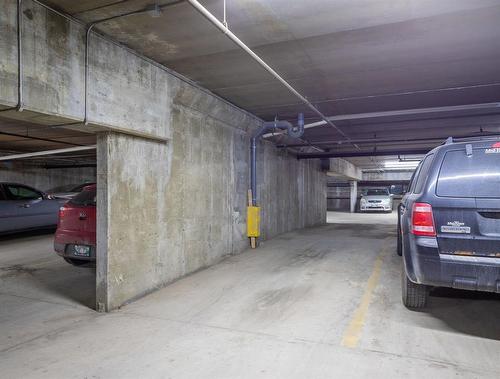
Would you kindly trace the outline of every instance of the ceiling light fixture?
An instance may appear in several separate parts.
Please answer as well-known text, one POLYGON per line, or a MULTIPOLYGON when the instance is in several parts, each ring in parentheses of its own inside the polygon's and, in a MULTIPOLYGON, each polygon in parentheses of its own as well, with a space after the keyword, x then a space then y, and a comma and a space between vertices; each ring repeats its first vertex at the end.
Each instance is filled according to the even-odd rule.
POLYGON ((393 168, 410 169, 414 169, 418 166, 419 162, 420 161, 385 161, 384 163, 384 167, 387 168, 393 168))

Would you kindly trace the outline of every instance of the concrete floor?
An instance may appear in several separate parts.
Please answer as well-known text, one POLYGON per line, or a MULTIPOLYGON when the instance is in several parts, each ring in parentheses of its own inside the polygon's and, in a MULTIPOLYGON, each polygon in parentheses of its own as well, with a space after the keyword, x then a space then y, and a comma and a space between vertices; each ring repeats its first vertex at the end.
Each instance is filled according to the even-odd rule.
POLYGON ((286 234, 265 243, 257 250, 230 257, 217 265, 189 276, 153 294, 110 314, 98 314, 85 306, 93 302, 93 270, 71 267, 51 252, 51 236, 37 235, 0 241, 0 372, 2 377, 45 378, 73 377, 77 378, 142 377, 189 378, 261 378, 381 377, 498 378, 500 374, 500 326, 498 322, 500 298, 495 295, 440 290, 433 293, 428 310, 413 313, 403 307, 400 300, 400 259, 395 253, 395 215, 355 215, 330 213, 329 221, 342 222, 286 234))

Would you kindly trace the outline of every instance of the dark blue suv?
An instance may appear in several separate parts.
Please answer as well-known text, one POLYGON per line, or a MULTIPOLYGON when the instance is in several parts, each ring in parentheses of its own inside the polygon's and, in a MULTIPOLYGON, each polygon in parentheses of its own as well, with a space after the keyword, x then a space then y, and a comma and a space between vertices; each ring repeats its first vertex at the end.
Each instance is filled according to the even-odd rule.
POLYGON ((426 305, 429 287, 435 286, 500 293, 500 137, 455 143, 450 138, 446 144, 439 146, 428 153, 417 168, 411 181, 408 193, 404 196, 399 207, 398 220, 398 254, 403 256, 402 295, 403 303, 410 308, 420 308, 426 305))

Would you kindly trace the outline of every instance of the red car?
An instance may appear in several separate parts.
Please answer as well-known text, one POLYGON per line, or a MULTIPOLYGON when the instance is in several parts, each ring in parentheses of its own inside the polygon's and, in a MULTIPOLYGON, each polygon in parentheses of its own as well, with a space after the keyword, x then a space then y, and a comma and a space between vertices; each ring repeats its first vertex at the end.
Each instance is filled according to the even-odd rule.
POLYGON ((95 264, 96 256, 96 184, 87 186, 77 195, 62 206, 59 211, 59 218, 54 241, 54 248, 58 255, 62 256, 67 262, 77 266, 87 264, 95 264))

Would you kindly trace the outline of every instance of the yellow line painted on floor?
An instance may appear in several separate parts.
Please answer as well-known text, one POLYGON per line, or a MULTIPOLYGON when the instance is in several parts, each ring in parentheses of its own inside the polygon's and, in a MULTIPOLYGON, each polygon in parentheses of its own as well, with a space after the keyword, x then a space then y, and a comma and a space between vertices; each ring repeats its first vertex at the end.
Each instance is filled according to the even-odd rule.
POLYGON ((387 251, 387 243, 389 239, 386 239, 383 247, 375 262, 373 270, 369 278, 360 303, 354 313, 350 323, 345 332, 341 342, 342 346, 350 348, 356 348, 364 325, 366 316, 371 300, 373 291, 378 283, 381 271, 383 258, 387 251))

